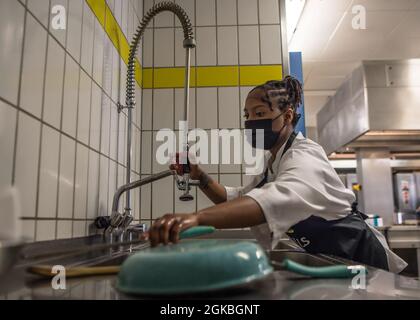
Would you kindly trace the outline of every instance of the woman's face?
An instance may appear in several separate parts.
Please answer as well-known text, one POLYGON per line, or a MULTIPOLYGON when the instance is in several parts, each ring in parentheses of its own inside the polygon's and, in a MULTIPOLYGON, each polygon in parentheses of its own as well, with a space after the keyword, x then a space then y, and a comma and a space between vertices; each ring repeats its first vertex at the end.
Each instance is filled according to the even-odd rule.
POLYGON ((284 127, 285 121, 287 122, 291 115, 293 118, 293 113, 291 109, 287 110, 282 116, 278 117, 282 112, 277 106, 272 108, 265 102, 263 102, 261 98, 264 94, 262 90, 255 90, 249 94, 246 100, 244 111, 244 116, 246 120, 276 119, 274 118, 279 117, 272 122, 272 130, 276 132, 280 131, 284 127))

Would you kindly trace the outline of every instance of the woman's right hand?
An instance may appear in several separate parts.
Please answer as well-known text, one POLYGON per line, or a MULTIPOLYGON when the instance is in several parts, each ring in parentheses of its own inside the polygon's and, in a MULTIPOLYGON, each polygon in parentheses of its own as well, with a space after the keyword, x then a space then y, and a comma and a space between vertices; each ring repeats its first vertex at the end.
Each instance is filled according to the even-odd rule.
MULTIPOLYGON (((189 164, 190 172, 190 178, 193 180, 199 180, 203 172, 201 168, 196 164, 194 164, 190 162, 189 164)), ((184 165, 179 163, 179 154, 177 154, 176 157, 176 163, 170 165, 170 170, 172 170, 176 171, 178 175, 182 176, 184 173, 184 165)))

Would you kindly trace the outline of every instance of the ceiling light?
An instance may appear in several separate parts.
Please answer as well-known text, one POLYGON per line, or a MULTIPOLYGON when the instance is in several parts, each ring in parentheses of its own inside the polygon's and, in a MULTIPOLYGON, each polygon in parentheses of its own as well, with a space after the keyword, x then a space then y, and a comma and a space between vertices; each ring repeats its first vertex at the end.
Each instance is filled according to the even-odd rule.
POLYGON ((295 32, 304 8, 306 3, 306 0, 286 0, 286 12, 287 28, 288 44, 290 44, 292 39, 295 32))

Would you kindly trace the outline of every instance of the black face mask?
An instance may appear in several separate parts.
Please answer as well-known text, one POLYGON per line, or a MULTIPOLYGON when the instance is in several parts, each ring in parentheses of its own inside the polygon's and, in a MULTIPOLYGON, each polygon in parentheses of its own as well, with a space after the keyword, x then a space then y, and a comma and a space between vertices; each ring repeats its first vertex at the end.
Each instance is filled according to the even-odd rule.
POLYGON ((270 150, 274 146, 278 139, 280 134, 286 126, 286 123, 280 131, 276 132, 272 131, 272 123, 277 119, 285 113, 281 113, 280 115, 273 119, 249 120, 245 121, 245 129, 252 130, 251 134, 247 133, 247 139, 255 150, 257 147, 257 130, 263 130, 264 134, 264 150, 270 150))

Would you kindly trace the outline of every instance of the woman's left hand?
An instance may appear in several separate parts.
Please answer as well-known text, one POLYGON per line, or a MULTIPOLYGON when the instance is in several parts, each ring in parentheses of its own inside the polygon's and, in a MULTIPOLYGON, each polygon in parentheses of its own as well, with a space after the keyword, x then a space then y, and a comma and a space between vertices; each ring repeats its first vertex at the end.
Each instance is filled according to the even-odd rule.
POLYGON ((143 239, 145 240, 149 240, 153 248, 154 247, 160 244, 168 245, 170 243, 177 243, 179 240, 179 235, 183 230, 199 225, 197 214, 168 214, 157 219, 153 224, 148 232, 144 234, 143 239))

